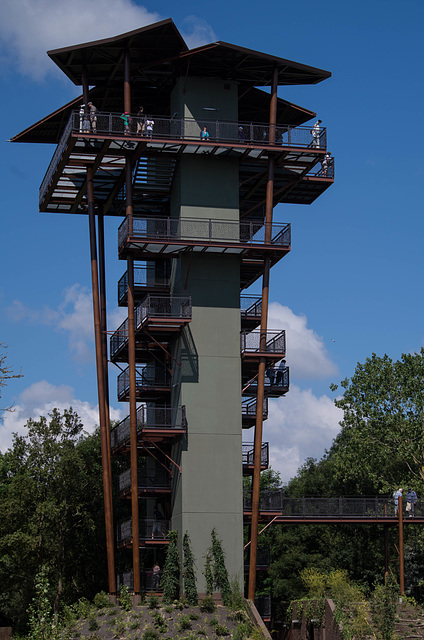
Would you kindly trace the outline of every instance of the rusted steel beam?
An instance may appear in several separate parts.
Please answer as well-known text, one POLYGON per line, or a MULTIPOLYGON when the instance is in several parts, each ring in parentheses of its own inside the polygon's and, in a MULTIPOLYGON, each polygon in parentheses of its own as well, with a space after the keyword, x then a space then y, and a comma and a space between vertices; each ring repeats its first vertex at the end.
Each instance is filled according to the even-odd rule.
POLYGON ((398 499, 398 520, 399 542, 399 579, 400 595, 403 596, 404 594, 404 555, 403 532, 403 519, 402 498, 401 494, 398 499))
POLYGON ((105 396, 101 330, 99 294, 99 286, 95 220, 93 178, 93 171, 90 166, 87 170, 87 188, 90 246, 93 305, 96 361, 99 408, 99 415, 101 442, 103 485, 104 498, 108 574, 109 592, 113 596, 116 592, 116 586, 114 560, 113 510, 111 498, 112 494, 108 460, 110 455, 110 446, 108 447, 108 438, 109 426, 106 415, 105 406, 105 396))
MULTIPOLYGON (((248 598, 254 601, 255 596, 259 509, 259 499, 261 464, 261 452, 262 442, 264 389, 266 362, 266 358, 261 358, 258 370, 257 401, 254 446, 254 465, 252 489, 252 514, 250 560, 248 590, 248 598)), ((266 346, 267 322, 268 311, 269 291, 270 259, 268 255, 264 262, 261 311, 260 340, 261 347, 265 352, 266 346)), ((274 157, 270 152, 268 163, 268 175, 266 195, 265 228, 265 243, 271 243, 273 204, 274 169, 274 157)), ((275 141, 275 129, 277 110, 278 68, 275 66, 272 80, 270 108, 270 135, 273 130, 275 141)))

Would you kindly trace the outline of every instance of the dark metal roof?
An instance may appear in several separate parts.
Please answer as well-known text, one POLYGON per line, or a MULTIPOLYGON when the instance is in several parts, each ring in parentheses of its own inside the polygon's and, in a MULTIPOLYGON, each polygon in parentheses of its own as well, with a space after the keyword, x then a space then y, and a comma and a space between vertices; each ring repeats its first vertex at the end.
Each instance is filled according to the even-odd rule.
POLYGON ((175 57, 188 49, 182 37, 171 19, 167 19, 114 37, 49 51, 48 55, 70 79, 75 85, 81 85, 82 70, 85 65, 88 70, 88 77, 90 85, 108 85, 118 82, 122 83, 124 72, 124 53, 127 48, 131 48, 131 78, 136 77, 141 67, 149 65, 157 61, 175 57))
POLYGON ((278 85, 315 84, 331 76, 330 72, 274 56, 220 41, 189 50, 182 37, 171 19, 162 21, 115 37, 49 51, 48 55, 76 85, 81 85, 83 66, 87 67, 89 84, 108 86, 122 82, 124 70, 124 54, 127 49, 131 48, 131 62, 130 71, 131 81, 162 83, 170 80, 175 83, 176 77, 187 74, 200 77, 217 77, 247 84, 251 86, 270 86, 274 68, 278 67, 278 85))

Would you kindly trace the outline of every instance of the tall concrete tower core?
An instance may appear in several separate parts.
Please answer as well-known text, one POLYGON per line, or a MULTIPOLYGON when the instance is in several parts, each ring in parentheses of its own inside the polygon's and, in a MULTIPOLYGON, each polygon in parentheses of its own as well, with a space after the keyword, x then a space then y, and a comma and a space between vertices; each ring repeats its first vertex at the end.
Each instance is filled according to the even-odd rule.
POLYGON ((188 531, 196 561, 198 592, 205 592, 204 561, 213 528, 222 542, 229 575, 243 584, 243 521, 251 523, 249 597, 254 596, 258 524, 260 516, 259 478, 268 461, 268 444, 262 441, 263 421, 267 417, 268 399, 286 394, 289 387, 285 332, 267 328, 270 268, 291 250, 290 222, 274 220, 273 209, 279 203, 311 204, 334 181, 334 164, 327 154, 326 130, 313 112, 277 97, 277 89, 283 85, 315 84, 329 77, 330 72, 219 41, 190 51, 170 19, 116 37, 50 51, 49 55, 74 84, 82 86, 82 95, 12 138, 16 142, 46 142, 58 145, 40 188, 40 212, 81 214, 88 217, 102 453, 109 590, 113 595, 122 583, 128 583, 135 593, 158 588, 149 571, 157 560, 162 566, 170 529, 178 530, 180 540, 188 531), (106 327, 104 216, 115 216, 118 221, 118 257, 123 263, 123 274, 118 284, 118 305, 127 308, 127 317, 120 327, 106 327), (109 361, 118 367, 117 398, 128 406, 127 417, 110 431, 109 424, 109 361), (118 477, 118 493, 127 506, 127 516, 113 523, 111 455, 122 455, 127 467, 118 477), (243 497, 243 474, 251 476, 251 490, 243 497), (243 430, 253 428, 253 441, 244 443, 243 430), (246 292, 255 283, 262 288, 260 295, 246 292))

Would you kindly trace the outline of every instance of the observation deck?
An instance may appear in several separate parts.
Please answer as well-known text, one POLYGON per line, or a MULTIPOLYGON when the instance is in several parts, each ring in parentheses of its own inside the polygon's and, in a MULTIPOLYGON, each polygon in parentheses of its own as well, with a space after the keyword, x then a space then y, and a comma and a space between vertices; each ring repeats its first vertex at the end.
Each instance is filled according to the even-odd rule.
MULTIPOLYGON (((167 341, 186 324, 191 322, 191 296, 156 296, 148 294, 135 310, 136 353, 139 361, 149 356, 151 348, 157 347, 160 341, 167 341)), ((128 362, 128 317, 112 335, 110 341, 110 358, 112 362, 128 362)))
MULTIPOLYGON (((140 301, 147 293, 152 293, 157 295, 161 293, 169 293, 171 280, 170 271, 170 261, 166 260, 156 260, 155 263, 134 264, 134 296, 136 301, 140 301)), ((127 306, 128 276, 126 271, 118 282, 118 306, 127 306)))
POLYGON ((275 125, 247 122, 233 122, 152 116, 154 123, 152 137, 137 136, 137 118, 133 117, 129 130, 125 133, 123 119, 116 112, 98 113, 96 131, 85 131, 81 111, 73 110, 70 116, 41 185, 39 195, 40 211, 60 213, 85 213, 87 209, 86 190, 86 167, 93 167, 96 202, 107 215, 123 215, 123 198, 119 196, 125 180, 125 157, 128 151, 136 152, 138 158, 152 158, 163 157, 169 160, 167 174, 164 178, 164 167, 151 171, 149 177, 134 186, 143 192, 143 202, 148 208, 161 207, 168 202, 173 179, 173 162, 183 154, 217 157, 237 157, 240 162, 240 217, 248 217, 266 202, 266 163, 271 152, 276 159, 274 206, 280 202, 310 204, 334 182, 334 161, 324 170, 320 163, 326 152, 326 128, 321 128, 319 140, 313 140, 310 126, 275 125), (208 127, 209 139, 199 139, 203 126, 208 127))
MULTIPOLYGON (((168 470, 157 463, 153 469, 138 468, 137 472, 138 486, 138 495, 146 497, 169 494, 171 491, 171 475, 168 470)), ((131 469, 126 470, 118 476, 118 491, 122 497, 131 497, 131 469)))
MULTIPOLYGON (((170 544, 167 536, 170 530, 170 520, 164 519, 157 521, 152 518, 139 518, 139 546, 153 546, 170 544), (153 533, 155 524, 159 526, 159 530, 153 533)), ((117 530, 117 544, 118 548, 121 547, 131 548, 133 544, 132 531, 132 518, 118 525, 117 530)))
MULTIPOLYGON (((186 433, 187 429, 187 424, 185 408, 184 406, 174 408, 164 407, 146 407, 142 405, 137 410, 136 416, 137 434, 137 441, 141 446, 145 441, 147 444, 180 437, 186 433)), ((128 416, 110 431, 110 436, 111 448, 113 452, 119 452, 123 453, 129 451, 130 443, 130 416, 128 416)))
MULTIPOLYGON (((242 443, 243 469, 243 475, 249 475, 253 474, 254 464, 254 443, 242 443)), ((264 442, 261 446, 261 471, 268 469, 269 463, 269 442, 264 442)))
MULTIPOLYGON (((148 364, 143 366, 136 364, 136 397, 137 401, 154 401, 169 396, 171 391, 171 377, 165 368, 163 367, 148 364)), ((129 402, 129 366, 117 377, 117 393, 118 401, 129 402)))
MULTIPOLYGON (((242 398, 242 428, 250 428, 255 425, 256 421, 257 402, 255 398, 250 397, 246 398, 242 398)), ((268 417, 268 397, 265 396, 263 400, 263 410, 262 417, 265 421, 268 417)))
MULTIPOLYGON (((277 398, 286 394, 289 390, 289 366, 276 366, 266 368, 264 384, 264 393, 269 398, 277 398)), ((256 397, 257 393, 257 377, 251 378, 246 374, 252 372, 242 369, 242 393, 243 397, 256 397)))

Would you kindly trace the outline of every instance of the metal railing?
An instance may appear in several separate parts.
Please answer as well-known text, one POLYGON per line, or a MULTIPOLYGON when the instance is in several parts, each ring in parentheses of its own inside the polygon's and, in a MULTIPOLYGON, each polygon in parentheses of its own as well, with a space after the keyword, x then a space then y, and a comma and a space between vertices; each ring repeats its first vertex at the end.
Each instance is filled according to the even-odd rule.
POLYGON ((39 205, 41 205, 48 187, 60 161, 72 130, 72 115, 71 115, 66 125, 60 140, 53 155, 48 168, 39 189, 39 205))
MULTIPOLYGON (((291 227, 289 223, 266 223, 262 220, 253 220, 244 222, 215 219, 189 218, 171 218, 133 218, 132 223, 132 231, 131 238, 149 241, 175 241, 204 243, 220 243, 257 245, 269 244, 276 246, 289 247, 291 243, 291 227), (268 225, 270 226, 269 232, 270 242, 267 241, 266 234, 268 225)), ((124 219, 118 230, 118 247, 122 246, 129 236, 129 219, 124 219)))
MULTIPOLYGON (((152 568, 140 572, 140 584, 142 592, 157 591, 162 591, 161 584, 162 571, 160 571, 154 575, 152 568)), ((125 585, 131 592, 134 588, 134 579, 133 570, 121 573, 117 575, 117 591, 120 592, 121 588, 125 585)))
MULTIPOLYGON (((253 465, 254 461, 254 443, 242 443, 242 457, 243 465, 253 465)), ((261 466, 268 466, 269 462, 269 443, 266 442, 261 444, 261 466)))
MULTIPOLYGON (((156 264, 149 264, 148 265, 138 266, 134 266, 134 287, 157 287, 168 288, 170 285, 170 279, 169 268, 160 269, 156 264)), ((128 275, 126 271, 118 282, 118 302, 120 302, 127 296, 128 282, 128 275)))
MULTIPOLYGON (((137 472, 138 484, 138 489, 169 489, 171 476, 167 470, 158 464, 155 464, 153 468, 138 468, 137 472)), ((131 488, 131 469, 127 469, 118 476, 118 491, 121 492, 131 488)))
MULTIPOLYGON (((147 295, 136 308, 134 313, 135 317, 135 331, 139 330, 144 321, 149 317, 187 319, 191 318, 192 311, 191 300, 191 296, 163 296, 147 295)), ((110 356, 113 357, 128 341, 128 317, 113 334, 110 339, 110 356)))
MULTIPOLYGON (((147 364, 144 366, 136 365, 136 388, 166 388, 170 386, 170 377, 167 371, 160 367, 153 364, 147 364)), ((117 377, 117 390, 118 398, 125 395, 129 390, 129 366, 117 377)))
MULTIPOLYGON (((274 331, 267 331, 266 338, 266 347, 264 351, 275 354, 282 354, 281 357, 285 355, 286 346, 285 331, 274 331)), ((241 340, 241 349, 242 353, 255 353, 261 351, 261 331, 250 331, 252 332, 242 331, 240 336, 241 340)))
MULTIPOLYGON (((139 520, 139 536, 140 540, 153 539, 165 539, 170 529, 170 520, 166 519, 155 520, 154 518, 144 518, 139 520)), ((123 543, 132 539, 132 519, 131 519, 122 523, 117 526, 117 543, 123 543)))
MULTIPOLYGON (((395 514, 395 507, 392 497, 376 496, 348 497, 341 496, 337 497, 310 497, 292 498, 285 495, 283 488, 262 492, 260 496, 260 511, 280 511, 282 516, 303 518, 308 517, 332 518, 336 517, 353 518, 393 518, 395 514)), ((415 506, 415 517, 424 517, 424 500, 419 500, 415 506)), ((249 492, 244 493, 244 509, 248 510, 252 508, 251 496, 249 492)), ((406 500, 404 500, 404 516, 409 517, 410 513, 405 511, 406 500)))
MULTIPOLYGON (((273 367, 268 367, 265 372, 264 386, 265 392, 271 395, 278 394, 278 389, 289 389, 289 367, 287 366, 281 367, 278 365, 273 367)), ((248 384, 247 381, 243 384, 243 393, 246 395, 252 395, 253 393, 257 394, 257 377, 248 384)))
MULTIPOLYGON (((137 409, 136 416, 137 433, 139 433, 144 429, 157 429, 178 430, 187 428, 185 406, 172 408, 166 407, 154 407, 142 405, 137 409)), ((130 416, 128 416, 110 431, 110 435, 111 447, 112 449, 129 440, 130 436, 130 416)))
MULTIPOLYGON (((270 564, 270 546, 258 546, 257 549, 256 568, 269 568, 270 564)), ((245 569, 250 566, 250 544, 245 553, 244 564, 245 569)))
POLYGON ((240 306, 242 318, 245 316, 252 316, 260 319, 261 315, 262 303, 262 299, 260 296, 256 296, 240 295, 240 306))
POLYGON ((209 119, 199 120, 192 118, 148 116, 147 120, 154 121, 150 131, 147 130, 145 117, 141 118, 131 114, 127 127, 121 114, 110 112, 97 112, 95 130, 92 126, 88 129, 79 110, 74 110, 72 114, 72 129, 73 133, 115 135, 120 136, 124 135, 139 136, 148 139, 158 138, 163 139, 189 140, 206 143, 213 142, 248 144, 254 144, 262 146, 277 145, 287 147, 314 148, 326 149, 326 128, 322 127, 316 140, 312 135, 311 126, 276 125, 271 128, 269 124, 240 121, 221 121, 209 119), (206 126, 208 137, 202 137, 202 131, 206 126))
MULTIPOLYGON (((250 418, 254 419, 256 416, 256 398, 242 398, 242 418, 250 418)), ((268 397, 265 396, 263 400, 263 419, 267 419, 268 415, 268 397)))

